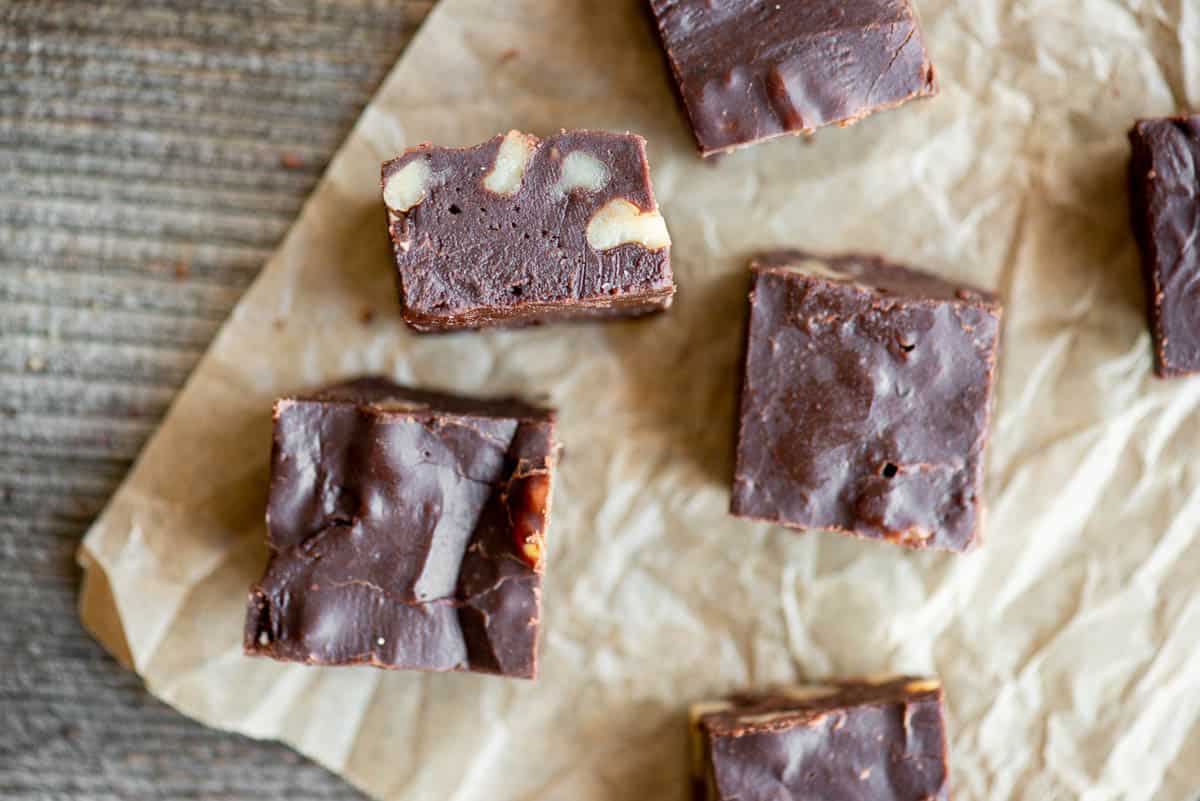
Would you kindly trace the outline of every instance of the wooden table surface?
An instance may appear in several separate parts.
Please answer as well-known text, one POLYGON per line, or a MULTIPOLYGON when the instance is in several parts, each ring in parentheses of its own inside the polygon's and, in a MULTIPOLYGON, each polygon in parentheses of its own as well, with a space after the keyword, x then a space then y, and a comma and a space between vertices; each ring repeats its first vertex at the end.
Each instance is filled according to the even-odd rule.
POLYGON ((431 6, 432 0, 6 0, 0 7, 0 799, 40 799, 360 799, 347 784, 284 748, 206 729, 149 697, 136 677, 120 668, 80 627, 75 610, 79 573, 72 556, 83 533, 108 499, 229 311, 283 235, 344 136, 431 6))

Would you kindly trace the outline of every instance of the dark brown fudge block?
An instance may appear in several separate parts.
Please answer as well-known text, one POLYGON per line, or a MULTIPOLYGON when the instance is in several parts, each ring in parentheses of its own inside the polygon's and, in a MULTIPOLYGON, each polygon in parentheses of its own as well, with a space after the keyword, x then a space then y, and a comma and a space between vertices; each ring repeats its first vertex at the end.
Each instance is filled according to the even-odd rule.
POLYGON ((246 653, 311 664, 487 672, 532 679, 536 673, 543 547, 549 518, 552 475, 557 452, 553 411, 512 399, 482 400, 405 388, 380 378, 364 378, 277 403, 267 523, 270 558, 264 577, 251 589, 244 644, 246 653))
POLYGON ((817 528, 898 542, 914 548, 968 549, 980 534, 982 477, 1001 308, 994 295, 868 256, 820 257, 795 250, 762 254, 751 263, 752 285, 731 512, 798 528, 817 528))
POLYGON ((692 712, 693 776, 697 801, 780 801, 818 799, 825 801, 945 801, 949 798, 949 769, 940 682, 932 679, 898 677, 875 680, 841 681, 736 695, 719 702, 694 705, 692 712))
POLYGON ((721 0, 650 0, 650 4, 700 151, 705 157, 785 134, 811 133, 824 125, 848 125, 876 111, 899 105, 910 99, 936 94, 934 74, 910 0, 721 0))
POLYGON ((1155 371, 1161 378, 1200 372, 1200 253, 1195 246, 1200 224, 1200 116, 1139 120, 1129 132, 1132 149, 1129 180, 1131 220, 1141 253, 1148 323, 1152 337, 1155 371))
POLYGON ((676 288, 669 260, 670 238, 652 191, 643 138, 631 134, 573 131, 545 139, 512 131, 471 149, 455 149, 421 145, 382 165, 382 185, 396 264, 403 319, 419 331, 444 331, 500 325, 520 325, 572 318, 636 316, 668 308, 676 288))

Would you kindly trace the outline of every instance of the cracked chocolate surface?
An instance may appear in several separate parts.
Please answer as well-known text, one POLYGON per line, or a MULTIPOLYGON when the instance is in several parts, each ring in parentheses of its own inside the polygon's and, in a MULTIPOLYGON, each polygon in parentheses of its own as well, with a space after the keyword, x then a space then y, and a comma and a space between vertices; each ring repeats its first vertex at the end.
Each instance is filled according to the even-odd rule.
POLYGON ((472 148, 458 149, 421 145, 382 165, 382 181, 396 266, 403 320, 418 331, 435 331, 521 325, 575 318, 636 316, 668 308, 675 292, 668 240, 646 243, 619 236, 609 240, 596 235, 608 204, 625 201, 619 210, 655 217, 666 235, 651 186, 643 138, 634 135, 583 131, 568 131, 546 139, 511 132, 472 148), (414 180, 421 190, 396 192, 405 179, 414 180))
POLYGON ((309 396, 277 401, 267 522, 270 558, 264 577, 251 589, 244 644, 247 653, 312 664, 369 664, 381 667, 486 672, 533 678, 536 670, 542 560, 556 450, 553 411, 512 399, 480 400, 406 388, 376 377, 333 386, 309 396))
POLYGON ((720 703, 703 705, 715 711, 699 714, 694 721, 694 779, 698 801, 778 801, 782 799, 820 799, 824 801, 944 801, 949 798, 949 771, 940 686, 936 681, 898 676, 878 684, 864 681, 835 682, 823 688, 828 693, 806 701, 787 689, 735 695, 720 703))
POLYGON ((775 0, 649 0, 701 154, 707 156, 785 134, 808 133, 828 124, 847 125, 873 112, 936 93, 933 71, 909 0, 810 0, 782 3, 775 0))
POLYGON ((1148 323, 1151 332, 1155 371, 1161 378, 1200 372, 1200 255, 1196 247, 1200 217, 1200 116, 1139 120, 1129 132, 1132 149, 1129 180, 1131 220, 1141 253, 1148 323))
POLYGON ((822 257, 792 250, 759 255, 751 264, 752 282, 731 513, 803 529, 826 529, 923 548, 966 550, 979 538, 983 471, 1001 308, 996 296, 868 256, 822 257))

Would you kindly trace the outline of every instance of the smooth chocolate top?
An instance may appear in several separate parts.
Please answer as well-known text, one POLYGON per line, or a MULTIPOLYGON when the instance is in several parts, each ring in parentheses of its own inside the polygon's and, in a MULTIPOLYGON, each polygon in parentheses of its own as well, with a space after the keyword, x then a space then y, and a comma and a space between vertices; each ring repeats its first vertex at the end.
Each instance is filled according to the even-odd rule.
POLYGON ((1154 343, 1155 370, 1161 376, 1179 375, 1200 371, 1200 255, 1194 245, 1200 233, 1200 116, 1139 120, 1129 133, 1133 152, 1130 171, 1131 215, 1141 251, 1149 322, 1154 343))
POLYGON ((358 664, 438 670, 474 670, 526 677, 535 675, 543 539, 548 521, 552 471, 555 455, 553 411, 514 400, 478 400, 410 389, 372 377, 333 387, 309 396, 277 401, 271 482, 267 521, 271 557, 264 577, 252 590, 245 637, 246 652, 313 664, 358 664))
POLYGON ((760 256, 754 262, 732 513, 800 528, 822 528, 895 541, 912 547, 963 550, 973 544, 978 534, 983 463, 1001 307, 993 294, 864 256, 823 257, 788 250, 760 256))
POLYGON ((809 133, 826 124, 850 124, 871 112, 936 92, 934 74, 909 0, 811 0, 784 2, 765 0, 649 0, 702 154, 706 156, 786 133, 809 133))
POLYGON ((674 291, 667 231, 652 192, 643 138, 635 135, 572 130, 544 140, 514 131, 473 148, 457 149, 421 145, 384 164, 382 176, 405 321, 420 330, 445 330, 603 314, 640 313, 668 307, 674 291), (414 179, 418 188, 406 194, 395 189, 414 179))
POLYGON ((828 688, 832 694, 801 702, 778 690, 756 695, 734 696, 730 709, 701 717, 699 724, 707 745, 706 756, 710 801, 779 801, 783 799, 818 799, 828 801, 944 801, 949 798, 949 771, 940 686, 935 681, 903 677, 879 686, 863 682, 835 683, 828 688))
POLYGON ((961 302, 988 308, 999 308, 998 298, 995 293, 963 284, 953 283, 931 274, 886 261, 879 256, 867 254, 815 255, 799 250, 781 250, 757 254, 753 260, 751 269, 759 272, 768 271, 808 277, 849 286, 861 291, 883 296, 889 295, 906 300, 961 302))

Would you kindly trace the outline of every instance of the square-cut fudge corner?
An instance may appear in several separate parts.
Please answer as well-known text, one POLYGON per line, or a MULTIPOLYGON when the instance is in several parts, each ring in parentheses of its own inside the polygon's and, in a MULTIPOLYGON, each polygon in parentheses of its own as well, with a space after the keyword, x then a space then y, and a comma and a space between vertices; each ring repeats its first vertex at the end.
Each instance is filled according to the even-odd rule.
POLYGON ((263 578, 251 588, 244 638, 245 652, 287 661, 324 665, 365 665, 438 671, 473 671, 528 678, 536 676, 543 556, 556 454, 554 411, 513 399, 485 400, 410 389, 380 378, 365 378, 333 386, 308 396, 282 399, 276 403, 267 523, 270 558, 263 578))
POLYGON ((862 254, 827 257, 796 251, 763 253, 751 262, 752 279, 731 513, 802 529, 825 529, 897 542, 913 547, 966 551, 979 538, 985 445, 988 435, 1001 309, 995 295, 862 254))
POLYGON ((826 684, 776 688, 696 705, 691 710, 692 770, 696 801, 781 801, 785 799, 837 801, 949 801, 949 771, 941 686, 937 680, 911 677, 891 677, 886 679, 839 681, 826 684))
POLYGON ((498 326, 517 326, 565 319, 630 317, 667 309, 676 289, 670 262, 670 236, 653 194, 643 140, 639 135, 570 130, 546 139, 512 131, 470 149, 418 145, 382 166, 382 185, 397 272, 403 320, 416 330, 430 332, 498 326))
POLYGON ((1132 150, 1129 179, 1131 220, 1141 254, 1148 324, 1151 333, 1154 369, 1161 378, 1200 372, 1200 253, 1194 245, 1200 223, 1200 182, 1196 165, 1200 164, 1200 116, 1140 119, 1129 132, 1132 150))
POLYGON ((876 111, 936 93, 934 74, 910 0, 721 0, 650 0, 650 5, 701 154, 706 157, 785 134, 811 133, 824 125, 846 126, 876 111))

